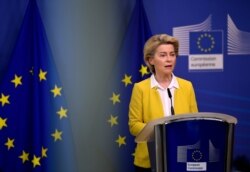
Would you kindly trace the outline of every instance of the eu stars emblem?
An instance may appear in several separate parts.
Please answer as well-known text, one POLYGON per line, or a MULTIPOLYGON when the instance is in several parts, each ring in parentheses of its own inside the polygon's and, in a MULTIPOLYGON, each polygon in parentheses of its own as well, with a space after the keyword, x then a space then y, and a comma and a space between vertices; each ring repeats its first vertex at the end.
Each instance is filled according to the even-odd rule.
POLYGON ((221 54, 222 52, 222 31, 212 31, 208 32, 190 32, 190 54, 221 54))
POLYGON ((223 70, 223 31, 205 31, 199 32, 201 31, 197 32, 190 32, 190 39, 189 60, 189 70, 223 70))

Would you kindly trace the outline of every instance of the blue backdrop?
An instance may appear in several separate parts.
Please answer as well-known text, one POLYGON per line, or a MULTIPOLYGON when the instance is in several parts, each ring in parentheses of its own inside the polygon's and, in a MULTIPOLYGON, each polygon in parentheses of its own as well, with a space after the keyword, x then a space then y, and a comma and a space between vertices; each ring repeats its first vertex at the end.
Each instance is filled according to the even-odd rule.
POLYGON ((144 2, 150 25, 153 33, 167 33, 178 37, 181 41, 181 54, 177 61, 177 65, 175 71, 176 75, 190 80, 193 82, 197 98, 199 111, 219 112, 232 115, 238 118, 238 123, 236 127, 235 138, 234 155, 235 159, 248 159, 249 163, 250 153, 250 135, 248 134, 250 131, 250 92, 248 91, 250 86, 250 80, 248 76, 250 60, 250 24, 248 21, 250 14, 248 11, 250 5, 249 1, 228 1, 224 0, 214 1, 199 1, 195 0, 183 2, 179 0, 175 1, 167 1, 159 0, 155 2, 145 0, 144 2), (190 61, 189 57, 190 55, 189 51, 191 47, 197 45, 186 45, 190 42, 184 38, 189 39, 187 34, 196 31, 218 31, 222 32, 221 44, 219 45, 222 51, 223 67, 219 70, 210 69, 202 70, 190 70, 188 65, 190 61), (183 44, 182 42, 188 43, 183 44))

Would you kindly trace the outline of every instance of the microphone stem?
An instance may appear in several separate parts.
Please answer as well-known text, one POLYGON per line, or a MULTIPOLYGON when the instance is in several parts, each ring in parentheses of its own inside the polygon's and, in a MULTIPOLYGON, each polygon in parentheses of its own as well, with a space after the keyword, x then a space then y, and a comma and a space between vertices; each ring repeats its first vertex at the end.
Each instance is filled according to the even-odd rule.
POLYGON ((171 115, 175 115, 175 114, 172 101, 172 95, 169 88, 166 90, 168 91, 168 95, 170 99, 171 103, 171 115))

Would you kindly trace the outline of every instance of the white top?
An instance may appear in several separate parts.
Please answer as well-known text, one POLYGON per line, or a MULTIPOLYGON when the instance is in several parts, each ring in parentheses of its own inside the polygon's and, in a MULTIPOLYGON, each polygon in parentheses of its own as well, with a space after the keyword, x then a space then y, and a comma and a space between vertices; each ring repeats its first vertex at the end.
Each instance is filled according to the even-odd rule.
POLYGON ((171 93, 172 95, 172 104, 174 108, 174 92, 176 88, 179 88, 179 85, 177 80, 174 74, 172 72, 172 79, 168 87, 168 88, 164 88, 159 84, 155 78, 156 77, 152 74, 150 79, 151 81, 151 88, 156 88, 160 95, 163 106, 164 112, 164 116, 171 116, 171 101, 169 97, 167 89, 169 88, 171 93))

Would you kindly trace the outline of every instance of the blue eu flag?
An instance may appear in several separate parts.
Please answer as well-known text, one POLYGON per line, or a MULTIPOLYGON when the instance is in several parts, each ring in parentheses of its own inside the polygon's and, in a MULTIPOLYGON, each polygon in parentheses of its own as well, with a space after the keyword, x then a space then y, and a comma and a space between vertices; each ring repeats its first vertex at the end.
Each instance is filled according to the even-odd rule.
POLYGON ((64 96, 63 87, 59 80, 53 60, 44 28, 37 5, 35 0, 30 0, 26 11, 17 41, 8 68, 4 77, 0 84, 0 172, 11 172, 72 172, 76 171, 71 130, 69 122, 70 112, 65 101, 64 96))
POLYGON ((146 41, 151 35, 151 31, 142 0, 136 0, 135 8, 134 9, 120 50, 118 56, 117 60, 112 69, 112 80, 108 81, 109 86, 108 90, 109 95, 110 105, 108 113, 113 114, 108 117, 108 121, 111 125, 112 131, 115 135, 113 141, 115 148, 118 148, 119 155, 117 155, 120 162, 118 171, 122 172, 133 171, 133 155, 135 147, 134 139, 129 132, 128 125, 128 111, 131 93, 132 92, 133 84, 140 81, 145 78, 149 76, 149 70, 144 63, 143 58, 143 48, 146 41), (111 82, 113 86, 110 86, 111 82))
POLYGON ((223 54, 222 49, 223 51, 222 42, 222 31, 205 31, 201 32, 190 32, 190 54, 223 54))

